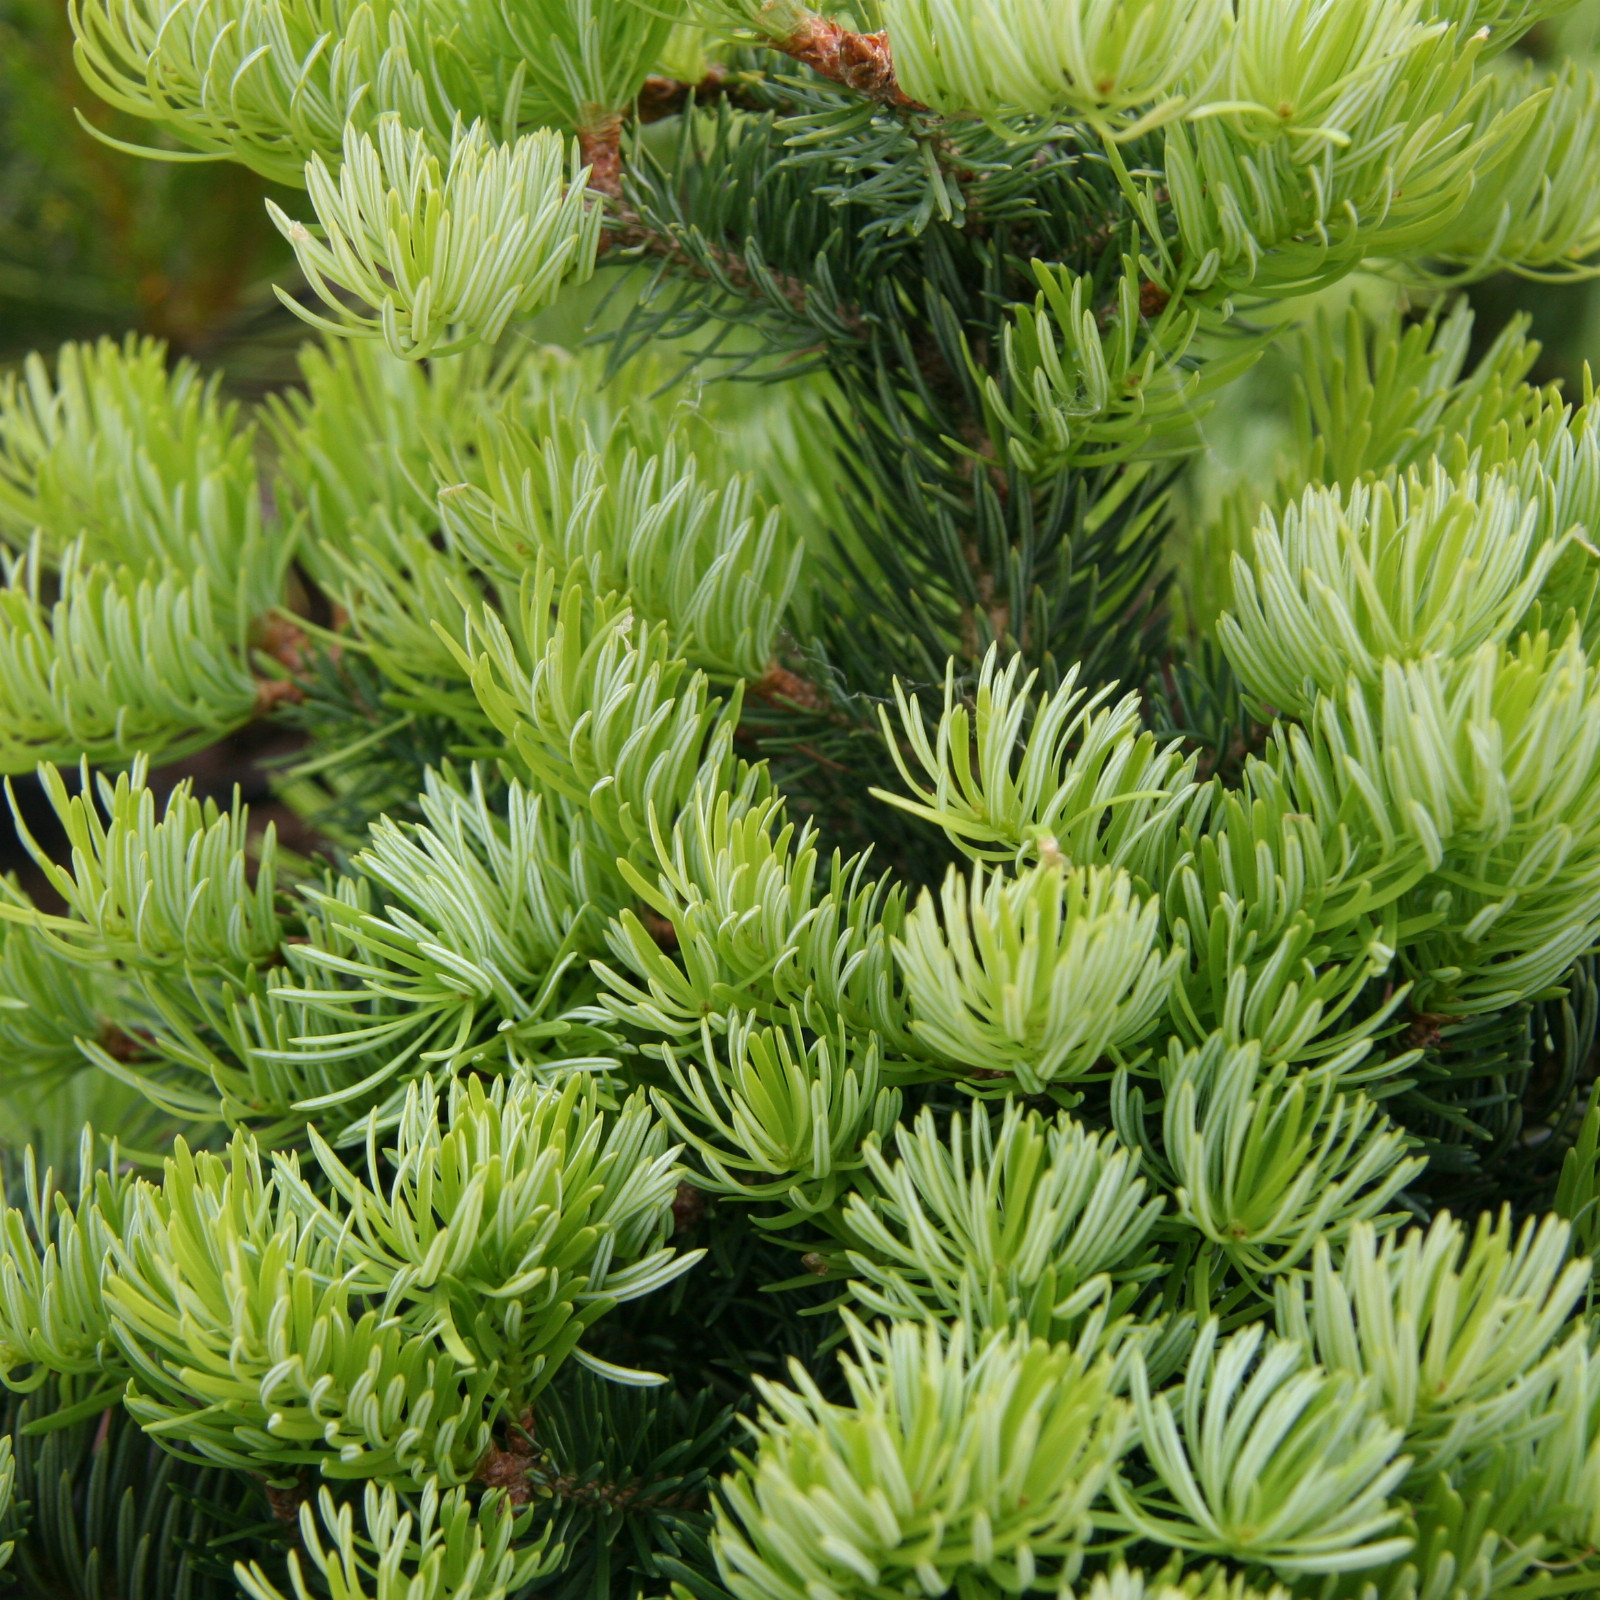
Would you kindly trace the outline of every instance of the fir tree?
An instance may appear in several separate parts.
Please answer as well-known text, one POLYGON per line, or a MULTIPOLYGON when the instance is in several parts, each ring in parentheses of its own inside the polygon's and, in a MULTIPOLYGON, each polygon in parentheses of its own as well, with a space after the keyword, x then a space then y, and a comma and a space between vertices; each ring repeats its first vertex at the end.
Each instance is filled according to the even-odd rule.
POLYGON ((306 274, 304 384, 248 414, 154 343, 69 346, 0 390, 0 769, 41 781, 66 843, 31 845, 49 894, 0 893, 0 1018, 12 1119, 37 1144, 9 1175, 0 1264, 7 1579, 25 1596, 375 1600, 890 1600, 1044 1592, 1072 1600, 1530 1600, 1600 1592, 1600 1344, 1589 1258, 1600 1232, 1600 1105, 1589 1110, 1600 993, 1600 401, 1527 382, 1536 351, 1512 325, 1473 363, 1456 287, 1501 269, 1570 278, 1600 249, 1600 90, 1589 75, 1514 67, 1507 48, 1564 0, 882 0, 837 19, 788 0, 76 0, 71 14, 82 76, 167 159, 233 161, 304 196, 271 214, 306 274), (1296 363, 1293 422, 1272 483, 1230 491, 1175 556, 1176 493, 1205 408, 1270 348, 1296 363), (267 718, 305 736, 279 790, 320 841, 308 854, 151 770, 267 718), (576 352, 539 342, 540 313, 599 272, 610 294, 576 352), (1361 270, 1405 288, 1386 308, 1330 312, 1327 291, 1361 270))

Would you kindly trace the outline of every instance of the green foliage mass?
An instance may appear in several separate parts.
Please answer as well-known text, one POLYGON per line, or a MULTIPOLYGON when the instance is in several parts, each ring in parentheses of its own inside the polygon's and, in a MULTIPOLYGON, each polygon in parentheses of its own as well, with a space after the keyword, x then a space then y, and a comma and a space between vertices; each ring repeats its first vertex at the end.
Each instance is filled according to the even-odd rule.
POLYGON ((1499 271, 1581 280, 1600 253, 1600 87, 1518 49, 1564 0, 897 0, 824 16, 796 1, 74 0, 77 68, 121 120, 89 131, 178 165, 232 162, 281 187, 269 214, 305 277, 281 297, 313 329, 297 384, 248 409, 155 340, 70 344, 0 383, 0 771, 40 787, 53 832, 11 791, 34 877, 0 885, 0 1028, 9 1162, 0 1231, 0 1582, 21 1595, 174 1600, 939 1600, 1531 1600, 1600 1593, 1600 1325, 1590 1259, 1600 1238, 1600 399, 1538 383, 1522 324, 1477 343, 1460 288, 1499 271), (1207 426, 1263 356, 1294 368, 1276 461, 1206 499, 1181 492, 1207 426), (293 840, 169 768, 263 723, 293 742, 274 780, 293 840))

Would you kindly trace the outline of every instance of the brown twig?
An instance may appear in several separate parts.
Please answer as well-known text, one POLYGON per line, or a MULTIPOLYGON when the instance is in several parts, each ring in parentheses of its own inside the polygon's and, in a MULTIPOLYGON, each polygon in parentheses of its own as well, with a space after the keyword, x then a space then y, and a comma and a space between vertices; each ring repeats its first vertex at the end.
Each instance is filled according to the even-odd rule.
POLYGON ((262 1488, 274 1520, 282 1526, 292 1528, 299 1524, 299 1507, 310 1498, 310 1490, 301 1476, 292 1485, 284 1486, 262 1481, 262 1488))
POLYGON ((1141 279, 1139 289, 1139 305, 1140 315, 1147 319, 1153 319, 1161 315, 1171 301, 1171 293, 1161 285, 1149 279, 1141 279))
POLYGON ((126 1030, 116 1023, 103 1020, 97 1041, 106 1054, 119 1063, 128 1063, 145 1059, 155 1053, 153 1036, 144 1029, 126 1030))
POLYGON ((743 109, 757 110, 762 108, 762 102, 748 92, 748 78, 728 73, 720 67, 712 66, 704 77, 693 83, 662 76, 647 76, 635 99, 636 118, 640 124, 652 123, 683 112, 692 104, 703 104, 722 98, 743 109))
MULTIPOLYGON (((756 274, 742 255, 722 247, 706 245, 704 261, 697 257, 677 236, 651 228, 632 209, 619 205, 613 210, 618 222, 607 237, 607 243, 622 249, 637 250, 654 255, 695 277, 720 283, 742 294, 754 295, 763 288, 756 274)), ((803 316, 808 312, 808 289, 801 279, 769 269, 765 277, 794 311, 803 316)))
POLYGON ((512 1430, 521 1440, 513 1449, 492 1445, 478 1465, 473 1480, 488 1489, 501 1489, 512 1506, 526 1505, 537 1492, 583 1506, 605 1506, 615 1510, 644 1509, 697 1509, 701 1498, 689 1491, 652 1495, 644 1483, 621 1484, 581 1479, 570 1474, 550 1475, 551 1464, 533 1440, 531 1413, 512 1430))
POLYGON ((280 613, 274 613, 264 618, 256 625, 252 641, 257 649, 294 673, 306 671, 308 655, 308 639, 306 633, 294 620, 280 613))
POLYGON ((777 48, 829 80, 880 102, 905 110, 925 111, 929 108, 904 94, 896 79, 887 32, 864 34, 853 32, 826 18, 809 14, 798 29, 785 39, 772 41, 777 48))
POLYGON ((796 743, 791 747, 795 753, 834 773, 846 773, 851 770, 847 765, 823 754, 811 743, 796 743))
POLYGON ((702 1190, 686 1181, 681 1181, 677 1187, 671 1208, 674 1221, 674 1234, 681 1234, 690 1230, 703 1219, 706 1211, 706 1195, 702 1190))
POLYGON ((1446 1014, 1426 1012, 1412 1012, 1405 1033, 1406 1042, 1409 1048, 1436 1049, 1442 1044, 1444 1027, 1458 1019, 1446 1014))
POLYGON ((257 677, 254 681, 255 688, 254 717, 261 718, 267 716, 280 704, 300 704, 304 698, 304 693, 300 686, 288 679, 257 677))
POLYGON ((749 691, 753 696, 775 706, 789 706, 823 714, 833 709, 828 697, 812 682, 774 661, 763 676, 750 684, 749 691))
POLYGON ((623 119, 620 113, 613 113, 592 124, 578 129, 580 158, 590 170, 588 184, 590 190, 613 199, 620 196, 622 171, 621 139, 623 119))
MULTIPOLYGON (((307 635, 292 619, 280 614, 270 614, 258 622, 253 630, 252 643, 256 649, 292 674, 303 673, 307 665, 309 646, 307 635)), ((297 704, 304 699, 303 689, 291 678, 256 676, 255 681, 255 697, 254 715, 259 718, 267 716, 280 704, 297 704)))
POLYGON ((527 1504, 532 1497, 532 1472, 539 1460, 538 1454, 505 1449, 493 1445, 479 1463, 473 1479, 488 1489, 504 1489, 508 1503, 518 1506, 527 1504))

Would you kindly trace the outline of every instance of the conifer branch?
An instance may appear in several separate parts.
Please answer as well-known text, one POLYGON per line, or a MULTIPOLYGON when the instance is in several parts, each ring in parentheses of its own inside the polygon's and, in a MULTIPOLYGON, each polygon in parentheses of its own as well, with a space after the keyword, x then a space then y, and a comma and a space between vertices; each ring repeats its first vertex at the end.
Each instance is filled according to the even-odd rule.
POLYGON ((1469 367, 1470 311, 1376 308, 1374 282, 1593 271, 1600 94, 1590 76, 1495 59, 1562 0, 884 0, 862 33, 785 0, 360 5, 341 0, 80 0, 72 15, 84 76, 178 158, 235 159, 307 190, 304 217, 275 213, 321 304, 301 384, 251 413, 155 345, 73 347, 0 383, 0 768, 35 773, 56 830, 22 828, 37 885, 0 882, 0 1146, 22 1150, 0 1219, 0 1379, 22 1395, 0 1430, 0 1555, 25 1591, 351 1600, 678 1599, 1495 1600, 1600 1587, 1600 1375, 1591 1253, 1600 1229, 1600 403, 1529 382, 1537 351, 1513 324, 1469 367), (331 848, 318 862, 153 766, 266 716, 305 736, 273 799, 331 848), (1253 405, 1233 381, 1274 344, 1274 467, 1173 505, 1208 407, 1253 405), (541 346, 604 249, 617 265, 603 348, 541 346), (1342 316, 1295 318, 1293 303, 1382 260, 1342 316))
POLYGON ((655 227, 634 210, 623 208, 605 238, 619 250, 656 258, 679 271, 733 295, 752 300, 776 298, 798 317, 807 318, 811 303, 811 289, 800 277, 755 265, 737 250, 697 238, 689 239, 675 229, 655 227))

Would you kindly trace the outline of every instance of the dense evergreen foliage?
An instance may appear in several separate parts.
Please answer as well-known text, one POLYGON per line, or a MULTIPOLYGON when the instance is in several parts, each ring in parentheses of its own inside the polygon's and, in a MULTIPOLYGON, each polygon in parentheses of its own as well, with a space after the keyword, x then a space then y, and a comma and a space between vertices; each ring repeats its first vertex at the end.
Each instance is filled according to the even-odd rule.
POLYGON ((32 1131, 0 1237, 3 1578, 27 1597, 296 1600, 888 1600, 1049 1592, 1070 1600, 1525 1600, 1600 1592, 1600 1332, 1589 1259, 1600 1236, 1600 400, 1528 381, 1538 352, 1516 323, 1475 353, 1461 287, 1500 271, 1572 279, 1600 248, 1600 89, 1588 73, 1514 65, 1510 47, 1563 0, 879 0, 849 18, 766 0, 80 0, 70 10, 82 76, 164 158, 248 167, 305 277, 303 382, 250 410, 153 341, 70 344, 0 387, 0 770, 40 783, 60 839, 32 842, 38 889, 0 885, 0 1026, 12 1136, 32 1131), (1266 355, 1296 372, 1273 481, 1183 498, 1205 410, 1266 355), (277 779, 298 846, 155 772, 264 722, 300 737, 277 779), (548 319, 586 292, 593 340, 548 345, 548 319))

